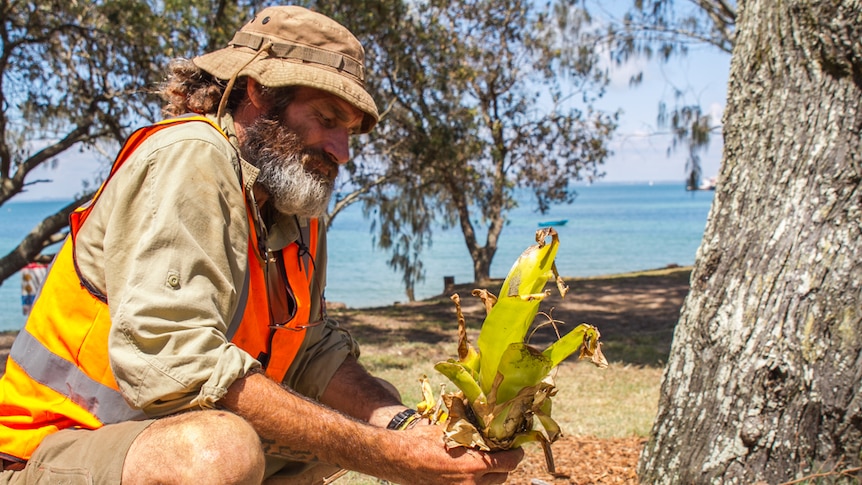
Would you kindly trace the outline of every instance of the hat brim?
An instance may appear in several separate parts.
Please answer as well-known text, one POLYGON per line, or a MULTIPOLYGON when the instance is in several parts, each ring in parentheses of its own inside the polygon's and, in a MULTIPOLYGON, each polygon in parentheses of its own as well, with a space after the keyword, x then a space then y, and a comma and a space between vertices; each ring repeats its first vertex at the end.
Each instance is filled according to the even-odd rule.
POLYGON ((292 59, 265 57, 250 62, 255 55, 249 50, 229 47, 193 58, 194 64, 205 71, 220 79, 227 80, 233 77, 248 76, 266 87, 299 86, 310 87, 330 93, 347 101, 365 114, 361 128, 361 133, 367 133, 375 126, 379 118, 377 107, 372 98, 362 85, 339 73, 336 69, 292 59))

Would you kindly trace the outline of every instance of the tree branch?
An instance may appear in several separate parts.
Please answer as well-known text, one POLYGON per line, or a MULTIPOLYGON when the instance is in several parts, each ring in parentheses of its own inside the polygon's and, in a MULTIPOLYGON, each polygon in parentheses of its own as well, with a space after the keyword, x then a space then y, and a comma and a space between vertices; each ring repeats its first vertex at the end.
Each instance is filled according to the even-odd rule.
POLYGON ((362 195, 368 193, 371 189, 384 183, 392 177, 385 175, 381 175, 373 181, 364 185, 358 189, 351 192, 346 196, 337 200, 331 212, 327 213, 327 218, 326 225, 328 229, 337 215, 343 210, 359 200, 362 195))
POLYGON ((89 131, 92 124, 92 117, 85 118, 86 123, 79 125, 71 131, 61 140, 41 150, 18 165, 15 173, 12 177, 2 179, 2 186, 0 186, 0 204, 4 203, 15 195, 18 194, 25 185, 25 178, 32 170, 78 143, 90 138, 89 131))
POLYGON ((80 197, 54 214, 48 217, 34 227, 18 246, 0 260, 0 282, 4 281, 13 274, 21 269, 38 256, 42 250, 51 245, 62 240, 66 235, 60 232, 68 225, 69 215, 78 207, 92 197, 93 191, 80 197))

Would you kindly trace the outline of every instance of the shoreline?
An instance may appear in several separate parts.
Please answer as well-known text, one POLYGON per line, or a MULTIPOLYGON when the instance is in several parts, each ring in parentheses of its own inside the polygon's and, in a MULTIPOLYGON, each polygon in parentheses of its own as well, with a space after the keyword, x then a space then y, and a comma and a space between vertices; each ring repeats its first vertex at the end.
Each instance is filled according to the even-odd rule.
MULTIPOLYGON (((665 267, 601 275, 569 277, 565 276, 562 279, 572 286, 571 282, 609 281, 642 277, 669 276, 681 273, 690 273, 694 267, 690 265, 682 265, 670 264, 665 267)), ((448 295, 441 293, 412 302, 403 302, 397 301, 390 304, 365 307, 350 307, 341 302, 327 300, 327 309, 362 311, 372 311, 384 308, 408 305, 438 300, 442 298, 448 299, 448 295)), ((468 291, 478 286, 475 282, 454 284, 451 288, 455 291, 468 291)), ((498 291, 504 280, 503 278, 492 278, 486 288, 490 290, 494 289, 498 291)), ((0 337, 7 335, 16 335, 21 330, 10 330, 0 330, 0 337)), ((0 338, 0 350, 4 344, 0 338)), ((549 282, 548 287, 553 286, 553 282, 549 282)))
MULTIPOLYGON (((641 356, 635 358, 633 363, 656 364, 669 350, 671 336, 684 298, 688 291, 688 284, 692 266, 669 265, 663 268, 597 276, 563 278, 570 290, 566 298, 560 298, 550 282, 548 286, 553 292, 542 305, 551 307, 554 317, 567 322, 586 321, 602 329, 606 352, 647 345, 656 349, 640 349, 641 356), (655 341, 647 344, 636 341, 640 333, 648 334, 648 340, 655 341)), ((454 284, 449 292, 413 302, 397 303, 377 307, 355 308, 329 303, 329 313, 346 327, 363 346, 363 340, 376 341, 380 338, 366 334, 366 326, 407 329, 429 319, 455 323, 454 306, 450 300, 452 292, 465 296, 462 302, 464 314, 475 325, 484 318, 484 310, 477 298, 469 297, 473 289, 479 287, 474 283, 454 284), (385 319, 397 320, 378 324, 365 322, 385 319)), ((0 334, 0 369, 5 370, 5 362, 12 344, 19 330, 2 330, 0 334)), ((495 279, 482 287, 497 295, 504 279, 495 279)))

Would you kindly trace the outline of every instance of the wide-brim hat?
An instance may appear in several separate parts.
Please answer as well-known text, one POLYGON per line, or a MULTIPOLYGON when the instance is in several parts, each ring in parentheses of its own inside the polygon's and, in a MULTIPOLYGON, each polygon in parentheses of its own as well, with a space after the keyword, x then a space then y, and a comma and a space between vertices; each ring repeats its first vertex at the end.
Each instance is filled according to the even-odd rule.
POLYGON ((365 114, 361 128, 362 133, 370 131, 379 119, 377 107, 365 86, 364 49, 354 35, 342 25, 324 15, 296 6, 278 6, 265 8, 236 33, 232 41, 225 48, 193 58, 193 62, 201 69, 220 79, 226 80, 247 75, 266 87, 303 86, 319 89, 335 95, 347 101, 365 114))

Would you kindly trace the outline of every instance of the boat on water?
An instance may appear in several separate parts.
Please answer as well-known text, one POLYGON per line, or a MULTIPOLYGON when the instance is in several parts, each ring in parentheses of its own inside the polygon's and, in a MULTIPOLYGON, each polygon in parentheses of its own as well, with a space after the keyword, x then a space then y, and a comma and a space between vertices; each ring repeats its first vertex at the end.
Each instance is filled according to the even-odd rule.
POLYGON ((568 221, 567 219, 559 219, 561 220, 542 221, 538 223, 539 228, 540 227, 561 226, 565 225, 568 221))
POLYGON ((686 186, 686 190, 691 191, 705 191, 716 190, 716 177, 707 178, 700 182, 699 184, 695 185, 690 184, 686 186))

